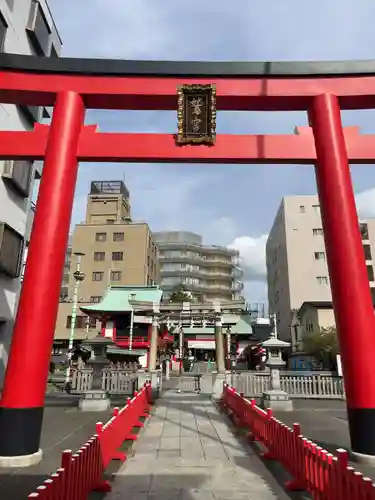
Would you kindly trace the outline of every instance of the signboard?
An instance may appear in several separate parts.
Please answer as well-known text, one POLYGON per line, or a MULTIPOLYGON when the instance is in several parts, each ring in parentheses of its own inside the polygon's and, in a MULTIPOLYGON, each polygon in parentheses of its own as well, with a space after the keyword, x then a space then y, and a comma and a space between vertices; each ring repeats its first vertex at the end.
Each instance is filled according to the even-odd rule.
POLYGON ((199 144, 214 145, 216 138, 216 89, 215 85, 209 84, 203 85, 193 84, 191 85, 182 85, 178 87, 178 132, 176 138, 177 144, 199 144))

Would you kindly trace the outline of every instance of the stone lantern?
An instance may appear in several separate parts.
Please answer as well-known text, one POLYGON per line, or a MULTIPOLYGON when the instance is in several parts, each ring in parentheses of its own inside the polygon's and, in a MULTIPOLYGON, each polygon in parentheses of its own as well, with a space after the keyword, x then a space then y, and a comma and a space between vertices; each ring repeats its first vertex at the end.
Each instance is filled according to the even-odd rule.
POLYGON ((261 345, 268 351, 268 358, 265 365, 270 369, 269 385, 269 389, 262 394, 261 405, 264 408, 270 408, 277 411, 293 411, 293 403, 288 394, 281 389, 280 375, 280 371, 286 364, 282 358, 282 349, 290 347, 290 343, 278 339, 275 332, 273 332, 268 340, 264 341, 261 345))
POLYGON ((87 362, 87 367, 92 369, 92 385, 91 390, 87 390, 79 400, 78 406, 81 411, 107 411, 110 407, 110 400, 106 391, 102 389, 102 375, 103 369, 107 368, 109 364, 106 354, 107 345, 113 344, 112 339, 104 337, 99 334, 98 336, 82 343, 91 345, 91 357, 87 362))

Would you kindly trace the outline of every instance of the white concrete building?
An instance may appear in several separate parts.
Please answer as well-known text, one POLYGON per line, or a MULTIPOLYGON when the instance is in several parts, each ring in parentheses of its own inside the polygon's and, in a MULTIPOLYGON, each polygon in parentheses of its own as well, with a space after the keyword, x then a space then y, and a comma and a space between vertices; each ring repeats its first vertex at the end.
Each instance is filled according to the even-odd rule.
POLYGON ((204 245, 201 235, 185 231, 167 231, 152 233, 158 249, 158 257, 160 269, 160 285, 166 297, 180 286, 183 286, 185 290, 194 294, 199 294, 204 300, 209 301, 221 300, 228 301, 241 297, 243 289, 243 272, 240 266, 239 252, 233 249, 212 245, 204 245))
MULTIPOLYGON (((42 164, 34 164, 30 162, 12 161, 0 161, 0 168, 0 332, 0 386, 4 374, 21 283, 22 265, 27 248, 33 220, 34 206, 31 199, 35 184, 35 179, 39 179, 42 173, 42 164)), ((62 43, 46 0, 0 0, 0 50, 4 53, 12 53, 34 55, 45 57, 59 57, 62 43)), ((49 115, 46 109, 35 107, 19 106, 7 104, 0 104, 0 130, 28 130, 33 128, 35 122, 49 115)))
MULTIPOLYGON (((304 334, 314 331, 318 328, 332 326, 335 322, 332 304, 332 299, 320 209, 318 198, 315 194, 283 197, 266 244, 266 254, 268 295, 270 312, 277 315, 278 332, 281 338, 298 344, 304 334), (297 320, 300 327, 296 333, 297 320)), ((359 221, 372 299, 375 305, 375 284, 373 258, 375 254, 375 219, 370 219, 366 221, 359 221)), ((348 276, 348 286, 350 286, 350 276, 348 276)))

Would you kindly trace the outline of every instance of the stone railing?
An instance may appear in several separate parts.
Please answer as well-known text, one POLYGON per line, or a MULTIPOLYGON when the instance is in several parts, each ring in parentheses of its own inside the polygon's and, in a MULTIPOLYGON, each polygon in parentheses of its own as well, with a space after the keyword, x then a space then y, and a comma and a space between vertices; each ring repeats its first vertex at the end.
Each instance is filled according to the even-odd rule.
POLYGON ((214 362, 210 363, 206 362, 193 362, 190 367, 190 372, 196 373, 200 373, 204 374, 209 373, 216 371, 216 363, 214 362))
POLYGON ((137 374, 127 371, 119 369, 103 369, 102 372, 102 390, 103 390, 110 394, 118 394, 131 395, 137 390, 138 386, 138 378, 137 374))
MULTIPOLYGON (((342 377, 335 375, 330 372, 306 372, 280 371, 281 389, 289 394, 290 398, 323 399, 345 399, 345 394, 343 381, 342 377)), ((261 396, 263 392, 269 390, 269 379, 270 375, 268 371, 254 371, 237 374, 227 374, 226 379, 227 383, 233 387, 239 392, 244 393, 245 397, 252 397, 256 398, 261 396)))
MULTIPOLYGON (((101 384, 102 390, 106 391, 109 394, 113 394, 132 395, 138 387, 138 375, 125 370, 109 368, 111 369, 103 369, 101 376, 101 384)), ((72 392, 79 394, 84 393, 92 389, 93 377, 93 370, 90 368, 86 368, 82 369, 74 369, 72 376, 72 392)))
POLYGON ((93 370, 90 368, 86 368, 82 369, 72 369, 72 392, 79 393, 83 393, 87 391, 91 390, 92 386, 93 378, 93 370))

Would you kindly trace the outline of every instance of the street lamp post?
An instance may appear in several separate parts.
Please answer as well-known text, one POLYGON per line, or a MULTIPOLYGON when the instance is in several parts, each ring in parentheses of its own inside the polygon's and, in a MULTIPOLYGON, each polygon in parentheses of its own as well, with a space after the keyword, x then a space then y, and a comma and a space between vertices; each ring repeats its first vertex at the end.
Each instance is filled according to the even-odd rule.
POLYGON ((72 353, 74 342, 76 320, 78 300, 78 292, 80 283, 84 280, 85 276, 80 270, 81 259, 84 254, 80 252, 75 252, 74 254, 76 257, 76 270, 73 275, 75 281, 74 285, 72 306, 71 325, 69 338, 68 351, 68 366, 66 372, 65 385, 66 389, 69 386, 71 377, 72 353))
POLYGON ((277 322, 277 315, 278 314, 274 313, 271 315, 273 322, 273 332, 274 338, 278 339, 277 322))
MULTIPOLYGON (((129 339, 129 351, 132 351, 133 339, 134 320, 134 310, 132 306, 130 322, 129 339)), ((130 297, 131 301, 134 301, 136 296, 135 294, 131 294, 130 297)))
POLYGON ((228 371, 232 370, 231 369, 231 329, 229 325, 227 328, 227 368, 228 371))

